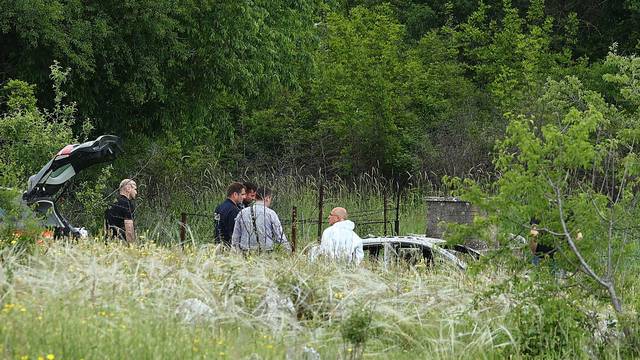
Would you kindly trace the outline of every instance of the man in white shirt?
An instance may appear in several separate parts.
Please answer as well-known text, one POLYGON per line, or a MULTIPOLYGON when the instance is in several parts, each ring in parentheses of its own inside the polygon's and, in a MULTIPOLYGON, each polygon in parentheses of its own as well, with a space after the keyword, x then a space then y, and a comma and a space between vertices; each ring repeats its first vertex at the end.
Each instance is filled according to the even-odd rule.
POLYGON ((363 246, 362 239, 353 231, 355 224, 351 221, 347 219, 348 215, 346 209, 339 207, 335 207, 330 214, 328 220, 331 226, 324 230, 322 235, 321 244, 317 252, 332 259, 339 259, 359 264, 364 257, 363 246))

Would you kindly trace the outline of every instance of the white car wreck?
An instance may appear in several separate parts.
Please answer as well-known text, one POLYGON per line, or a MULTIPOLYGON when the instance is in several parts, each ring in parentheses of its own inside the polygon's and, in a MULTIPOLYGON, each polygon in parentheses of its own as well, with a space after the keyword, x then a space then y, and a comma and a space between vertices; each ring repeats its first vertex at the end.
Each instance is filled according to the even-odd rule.
POLYGON ((407 236, 397 236, 373 237, 363 238, 363 249, 372 256, 377 257, 382 252, 384 263, 388 264, 393 261, 402 258, 412 257, 416 260, 416 255, 423 258, 426 263, 433 263, 438 258, 456 265, 459 269, 464 270, 467 268, 467 264, 462 260, 461 254, 467 254, 476 259, 480 256, 479 252, 473 249, 463 245, 448 246, 445 240, 436 238, 427 237, 423 235, 409 235, 407 236))

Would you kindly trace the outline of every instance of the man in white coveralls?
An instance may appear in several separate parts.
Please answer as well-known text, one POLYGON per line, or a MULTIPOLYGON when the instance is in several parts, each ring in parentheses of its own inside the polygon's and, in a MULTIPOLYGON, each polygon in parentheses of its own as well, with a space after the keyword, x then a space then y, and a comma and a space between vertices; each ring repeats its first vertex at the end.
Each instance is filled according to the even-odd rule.
POLYGON ((339 207, 335 207, 330 214, 328 220, 331 226, 324 230, 322 235, 320 247, 317 251, 320 254, 332 259, 338 259, 359 264, 364 257, 363 246, 362 239, 353 231, 355 224, 351 221, 347 219, 348 215, 346 209, 339 207))

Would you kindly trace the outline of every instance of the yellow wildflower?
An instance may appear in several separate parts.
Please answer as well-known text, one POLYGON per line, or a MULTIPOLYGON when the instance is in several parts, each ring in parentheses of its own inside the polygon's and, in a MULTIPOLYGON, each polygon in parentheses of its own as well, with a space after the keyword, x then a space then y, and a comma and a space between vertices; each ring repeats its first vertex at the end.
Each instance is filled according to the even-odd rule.
POLYGON ((46 356, 47 360, 53 360, 55 359, 55 355, 53 354, 49 354, 46 356))

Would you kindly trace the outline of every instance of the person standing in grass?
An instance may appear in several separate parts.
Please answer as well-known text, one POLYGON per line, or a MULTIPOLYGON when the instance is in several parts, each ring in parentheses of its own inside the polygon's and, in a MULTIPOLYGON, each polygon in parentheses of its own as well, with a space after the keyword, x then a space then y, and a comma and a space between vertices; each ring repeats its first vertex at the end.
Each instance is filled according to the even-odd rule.
POLYGON ((362 239, 354 232, 355 225, 352 221, 347 220, 348 216, 347 210, 342 207, 335 207, 330 213, 328 219, 330 226, 323 231, 320 247, 317 251, 320 254, 332 259, 340 259, 350 263, 360 264, 364 256, 362 239))
POLYGON ((236 219, 232 237, 232 248, 244 251, 273 251, 275 244, 281 244, 284 249, 290 252, 291 247, 284 233, 279 217, 270 207, 273 199, 271 190, 265 187, 258 187, 256 194, 256 201, 251 205, 241 210, 236 219))
POLYGON ((240 207, 245 197, 246 193, 245 187, 242 183, 234 182, 227 187, 227 198, 215 208, 214 217, 216 222, 215 227, 215 242, 224 244, 230 247, 231 243, 231 239, 234 229, 236 216, 237 216, 241 209, 240 207))
POLYGON ((135 238, 134 218, 136 205, 134 201, 137 195, 137 186, 135 181, 131 179, 123 179, 119 186, 119 195, 116 202, 106 211, 106 215, 107 235, 114 238, 118 238, 124 240, 130 244, 134 242, 135 238))
POLYGON ((256 199, 256 197, 257 185, 248 181, 243 182, 246 190, 246 195, 240 207, 243 208, 251 206, 256 199))

